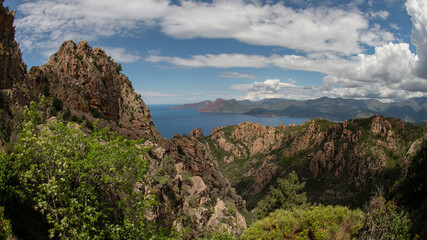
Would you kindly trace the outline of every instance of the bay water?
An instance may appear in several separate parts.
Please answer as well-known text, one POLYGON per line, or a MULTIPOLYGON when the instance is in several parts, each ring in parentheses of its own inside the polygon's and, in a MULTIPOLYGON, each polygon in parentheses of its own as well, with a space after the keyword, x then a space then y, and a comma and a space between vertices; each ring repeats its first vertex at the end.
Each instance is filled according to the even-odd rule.
POLYGON ((171 105, 150 105, 149 106, 153 121, 162 136, 166 138, 171 139, 176 134, 189 134, 194 128, 202 128, 205 136, 208 136, 215 127, 221 127, 231 125, 236 125, 245 121, 257 123, 263 125, 275 127, 281 124, 288 125, 294 123, 298 125, 308 120, 304 118, 278 117, 264 117, 247 115, 236 113, 198 113, 196 109, 171 109, 171 105))

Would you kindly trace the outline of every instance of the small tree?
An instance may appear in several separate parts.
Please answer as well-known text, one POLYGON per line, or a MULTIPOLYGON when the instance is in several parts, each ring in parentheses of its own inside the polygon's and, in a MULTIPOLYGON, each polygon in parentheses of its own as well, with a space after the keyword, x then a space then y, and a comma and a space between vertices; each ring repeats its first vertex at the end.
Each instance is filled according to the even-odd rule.
POLYGON ((273 187, 270 187, 270 196, 260 201, 257 205, 255 212, 255 217, 258 219, 262 218, 268 215, 268 213, 272 212, 277 209, 290 209, 294 207, 304 205, 307 200, 305 192, 300 193, 305 186, 305 182, 300 183, 297 175, 293 170, 286 179, 280 178, 277 180, 278 186, 277 188, 273 187))

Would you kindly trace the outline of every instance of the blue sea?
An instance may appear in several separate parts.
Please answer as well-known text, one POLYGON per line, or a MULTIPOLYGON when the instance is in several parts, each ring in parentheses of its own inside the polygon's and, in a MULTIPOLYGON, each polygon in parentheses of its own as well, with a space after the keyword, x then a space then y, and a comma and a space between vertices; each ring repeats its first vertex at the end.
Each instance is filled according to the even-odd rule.
POLYGON ((189 134, 194 128, 202 128, 205 136, 209 136, 214 127, 220 127, 230 125, 236 125, 244 121, 258 123, 262 125, 271 126, 275 127, 283 123, 286 125, 294 123, 298 125, 308 120, 308 119, 285 117, 265 117, 253 116, 235 113, 198 113, 196 109, 171 109, 171 105, 149 105, 150 111, 155 125, 162 136, 171 139, 176 134, 189 134))

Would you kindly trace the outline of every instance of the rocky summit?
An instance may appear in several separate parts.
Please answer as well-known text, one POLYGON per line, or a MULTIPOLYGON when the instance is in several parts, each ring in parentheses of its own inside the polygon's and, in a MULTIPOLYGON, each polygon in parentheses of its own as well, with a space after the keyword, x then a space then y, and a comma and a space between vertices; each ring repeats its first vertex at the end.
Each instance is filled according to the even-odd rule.
POLYGON ((32 67, 29 72, 28 77, 35 91, 39 95, 51 96, 61 102, 64 108, 69 108, 72 114, 79 116, 84 116, 90 120, 99 119, 102 126, 106 126, 130 138, 144 138, 152 140, 159 140, 161 137, 152 121, 149 110, 145 103, 135 91, 129 79, 124 75, 120 73, 121 69, 120 65, 116 63, 100 48, 92 49, 86 41, 76 44, 72 41, 68 41, 63 43, 58 52, 52 55, 47 63, 39 67, 32 67))
POLYGON ((412 125, 405 125, 403 121, 376 115, 370 118, 349 120, 340 123, 336 123, 318 119, 310 120, 299 126, 285 126, 271 127, 261 126, 256 123, 243 122, 238 125, 217 128, 212 131, 211 135, 199 139, 212 153, 214 161, 218 168, 248 203, 249 210, 254 208, 256 203, 265 193, 278 177, 284 177, 291 171, 296 171, 301 178, 306 182, 307 195, 311 201, 327 204, 340 204, 345 203, 360 207, 365 203, 376 186, 391 187, 399 177, 405 167, 405 158, 414 147, 419 148, 421 139, 426 136, 425 130, 412 125))
POLYGON ((31 87, 28 82, 27 73, 27 67, 21 58, 22 54, 18 44, 14 39, 15 33, 15 29, 13 26, 15 12, 9 12, 9 10, 3 6, 3 0, 1 0, 0 11, 0 116, 2 120, 0 123, 1 128, 0 135, 0 149, 3 147, 5 142, 16 137, 16 133, 15 129, 22 116, 22 107, 29 104, 32 92, 31 87))

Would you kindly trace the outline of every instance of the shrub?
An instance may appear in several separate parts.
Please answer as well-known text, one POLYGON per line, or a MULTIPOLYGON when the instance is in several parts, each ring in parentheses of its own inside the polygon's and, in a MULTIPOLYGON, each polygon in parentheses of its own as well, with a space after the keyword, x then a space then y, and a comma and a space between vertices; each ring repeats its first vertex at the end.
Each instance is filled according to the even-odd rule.
POLYGON ((122 67, 121 64, 118 64, 116 68, 116 73, 118 74, 122 71, 122 67))
POLYGON ((279 209, 272 213, 267 217, 257 221, 250 226, 242 235, 242 239, 313 239, 317 240, 324 239, 348 239, 360 229, 363 225, 363 213, 359 210, 351 210, 346 207, 338 206, 320 206, 305 208, 295 208, 291 210, 287 210, 279 209))
POLYGON ((52 103, 52 105, 56 111, 61 111, 63 108, 63 104, 62 100, 57 98, 58 97, 54 97, 52 103))
POLYGON ((255 212, 254 210, 255 216, 258 219, 262 218, 268 215, 268 213, 272 212, 277 209, 291 209, 294 207, 300 206, 305 204, 307 199, 305 193, 298 193, 305 187, 305 183, 299 183, 297 174, 293 170, 286 179, 279 178, 277 181, 278 187, 270 187, 270 196, 262 200, 258 203, 255 212))
POLYGON ((89 136, 84 136, 76 125, 68 124, 60 120, 53 120, 38 127, 39 115, 35 108, 36 104, 32 103, 31 108, 25 111, 26 119, 24 123, 14 150, 9 158, 14 162, 13 167, 25 202, 32 203, 32 207, 44 216, 48 224, 50 238, 79 239, 154 239, 171 233, 170 229, 161 229, 145 219, 145 215, 147 208, 155 204, 154 197, 136 189, 137 183, 145 181, 148 164, 143 158, 146 153, 146 149, 141 147, 142 141, 134 141, 108 134, 106 129, 98 129, 95 124, 94 132, 89 136))
POLYGON ((204 232, 202 238, 199 239, 214 240, 236 240, 236 238, 232 234, 228 232, 224 229, 220 229, 216 231, 208 231, 204 232))
POLYGON ((367 212, 367 216, 365 222, 364 227, 361 233, 361 239, 401 239, 399 240, 411 239, 411 235, 409 231, 411 227, 411 221, 408 215, 405 211, 398 209, 397 204, 392 202, 388 202, 382 197, 378 197, 371 200, 366 210, 367 212))
POLYGON ((7 239, 11 236, 12 232, 12 228, 9 220, 5 219, 4 214, 4 208, 2 207, 0 207, 0 239, 7 239))

